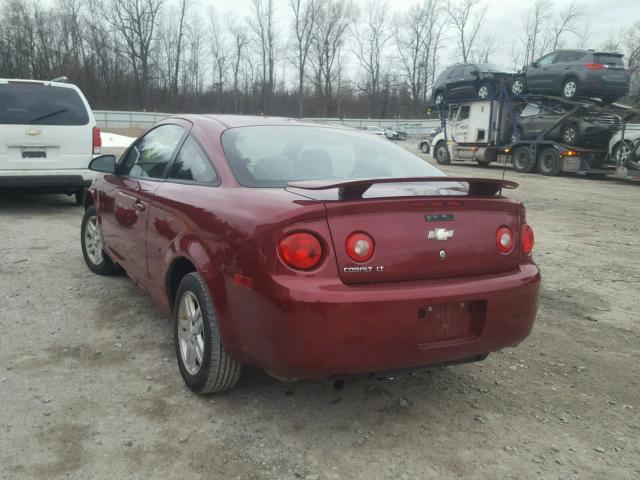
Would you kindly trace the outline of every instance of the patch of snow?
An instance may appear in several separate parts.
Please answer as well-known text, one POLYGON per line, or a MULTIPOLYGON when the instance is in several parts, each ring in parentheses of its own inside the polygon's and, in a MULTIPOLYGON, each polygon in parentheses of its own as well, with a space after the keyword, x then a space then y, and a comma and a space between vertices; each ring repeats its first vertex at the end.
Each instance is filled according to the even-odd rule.
POLYGON ((136 138, 116 134, 112 133, 102 132, 101 131, 102 147, 121 148, 125 148, 129 146, 136 138))

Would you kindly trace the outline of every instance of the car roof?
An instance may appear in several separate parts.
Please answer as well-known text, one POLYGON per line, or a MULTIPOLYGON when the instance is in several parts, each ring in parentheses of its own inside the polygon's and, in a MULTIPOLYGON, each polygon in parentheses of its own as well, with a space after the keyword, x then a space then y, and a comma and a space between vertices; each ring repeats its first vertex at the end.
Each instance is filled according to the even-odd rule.
POLYGON ((76 85, 69 83, 58 82, 42 80, 20 79, 10 79, 0 78, 0 84, 11 84, 9 83, 18 84, 41 84, 41 85, 58 87, 74 89, 75 90, 80 90, 76 85))
POLYGON ((214 122, 227 128, 232 128, 254 126, 306 126, 332 128, 352 131, 352 128, 342 125, 332 125, 324 124, 292 118, 282 117, 220 114, 190 114, 186 115, 175 115, 171 118, 182 118, 194 123, 201 123, 214 122))

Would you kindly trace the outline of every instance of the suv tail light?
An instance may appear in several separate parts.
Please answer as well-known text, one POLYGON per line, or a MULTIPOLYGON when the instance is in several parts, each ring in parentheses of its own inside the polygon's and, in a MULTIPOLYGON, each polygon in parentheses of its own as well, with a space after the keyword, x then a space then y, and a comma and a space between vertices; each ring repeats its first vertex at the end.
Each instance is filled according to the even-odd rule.
POLYGON ((375 248, 373 239, 368 235, 362 232, 353 232, 347 237, 346 244, 346 252, 351 259, 357 262, 365 262, 372 258, 375 248))
POLYGON ((283 237, 278 244, 278 250, 281 258, 285 264, 293 268, 303 270, 308 270, 317 266, 321 259, 322 255, 322 246, 319 240, 315 235, 305 232, 296 232, 283 237))
POLYGON ((98 155, 101 154, 102 141, 101 140, 101 133, 99 128, 97 127, 93 127, 93 132, 92 151, 94 155, 98 155))
POLYGON ((498 229, 496 233, 496 244, 498 249, 501 253, 506 254, 510 253, 513 249, 513 234, 510 228, 503 226, 498 229))
POLYGON ((527 255, 531 253, 534 245, 534 234, 532 228, 526 223, 522 225, 521 236, 521 248, 523 253, 527 255))
POLYGON ((600 63, 587 63, 589 64, 585 64, 585 67, 590 70, 600 70, 604 69, 604 64, 600 63))

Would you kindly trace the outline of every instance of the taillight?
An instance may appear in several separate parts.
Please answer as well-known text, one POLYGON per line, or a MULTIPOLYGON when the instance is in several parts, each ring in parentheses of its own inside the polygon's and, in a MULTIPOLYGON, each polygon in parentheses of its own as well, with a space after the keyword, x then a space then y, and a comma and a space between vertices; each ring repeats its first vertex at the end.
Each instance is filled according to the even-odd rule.
POLYGON ((498 229, 496 233, 496 244, 498 249, 501 253, 506 254, 510 253, 513 249, 513 234, 510 228, 503 226, 498 229))
POLYGON ((587 63, 589 64, 585 64, 585 67, 590 70, 601 70, 604 68, 604 64, 598 63, 587 63))
POLYGON ((322 255, 322 247, 320 242, 316 236, 310 233, 304 232, 297 232, 286 236, 281 239, 278 245, 278 250, 284 263, 291 267, 296 269, 307 270, 314 268, 320 262, 322 255))
POLYGON ((524 254, 531 254, 534 244, 534 234, 532 228, 527 224, 523 224, 521 232, 521 249, 524 254))
POLYGON ((101 154, 102 141, 101 140, 101 133, 99 128, 97 127, 93 127, 93 133, 92 150, 94 155, 98 155, 101 154))
POLYGON ((346 244, 346 252, 351 259, 358 262, 365 262, 372 258, 375 248, 373 239, 368 235, 362 232, 354 232, 347 237, 346 244))

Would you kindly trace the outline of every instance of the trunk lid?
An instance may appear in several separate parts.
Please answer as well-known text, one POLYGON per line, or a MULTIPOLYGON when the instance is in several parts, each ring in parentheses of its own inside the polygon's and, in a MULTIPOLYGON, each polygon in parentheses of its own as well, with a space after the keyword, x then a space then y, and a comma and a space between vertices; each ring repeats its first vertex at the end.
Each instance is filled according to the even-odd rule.
POLYGON ((309 197, 325 200, 328 222, 341 278, 344 283, 353 284, 416 280, 426 280, 487 274, 510 271, 517 268, 519 261, 519 221, 517 213, 517 202, 487 194, 478 194, 478 188, 470 185, 473 195, 465 195, 453 178, 442 177, 438 184, 387 185, 377 191, 370 191, 369 198, 331 199, 327 192, 304 192, 309 197), (375 241, 375 254, 368 262, 357 263, 348 256, 345 245, 347 237, 354 232, 365 232, 375 241), (496 245, 496 231, 503 226, 509 227, 513 233, 514 249, 508 254, 501 254, 496 245), (440 183, 447 179, 450 183, 440 183), (383 198, 374 198, 380 194, 383 198))

